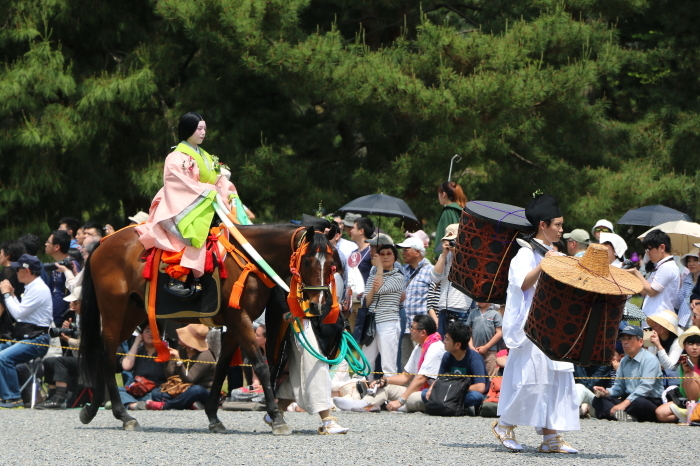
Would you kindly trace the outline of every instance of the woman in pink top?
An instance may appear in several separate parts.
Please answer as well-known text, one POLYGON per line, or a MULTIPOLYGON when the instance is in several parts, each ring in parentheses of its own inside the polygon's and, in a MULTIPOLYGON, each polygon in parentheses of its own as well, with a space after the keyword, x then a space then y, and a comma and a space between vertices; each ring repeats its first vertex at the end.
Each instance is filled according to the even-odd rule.
MULTIPOLYGON (((200 113, 190 112, 181 117, 178 127, 178 135, 181 141, 167 157, 164 166, 164 186, 156 195, 150 208, 148 221, 136 228, 142 243, 146 249, 155 247, 163 250, 162 261, 169 264, 166 271, 171 278, 168 288, 170 292, 178 296, 189 296, 191 291, 184 283, 192 269, 195 279, 203 275, 205 258, 205 243, 215 211, 212 203, 216 202, 217 192, 229 205, 240 205, 235 186, 229 181, 230 171, 213 156, 200 147, 206 136, 206 123, 200 113)), ((236 213, 240 223, 249 224, 243 208, 237 208, 236 213)))

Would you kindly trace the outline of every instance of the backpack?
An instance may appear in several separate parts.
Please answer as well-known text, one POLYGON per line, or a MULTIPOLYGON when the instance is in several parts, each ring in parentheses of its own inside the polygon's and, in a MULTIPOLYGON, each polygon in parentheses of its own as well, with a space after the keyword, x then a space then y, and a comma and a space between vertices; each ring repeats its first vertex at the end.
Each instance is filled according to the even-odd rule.
POLYGON ((430 397, 425 406, 426 413, 430 415, 445 416, 462 416, 466 415, 466 410, 464 406, 464 397, 471 383, 471 377, 463 377, 448 376, 444 377, 439 377, 432 386, 430 397))

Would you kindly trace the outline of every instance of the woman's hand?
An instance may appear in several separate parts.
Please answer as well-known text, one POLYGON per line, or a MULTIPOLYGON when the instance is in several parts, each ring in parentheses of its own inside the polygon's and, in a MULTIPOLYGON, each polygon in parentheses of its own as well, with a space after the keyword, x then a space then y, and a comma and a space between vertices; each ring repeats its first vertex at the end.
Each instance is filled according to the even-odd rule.
POLYGON ((169 354, 170 352, 171 359, 179 359, 180 357, 179 353, 176 349, 172 348, 168 348, 169 354))
POLYGON ((652 331, 650 338, 651 343, 655 345, 658 351, 664 350, 660 342, 660 339, 656 331, 652 331))
POLYGON ((372 257, 371 262, 372 265, 376 267, 378 272, 383 269, 382 263, 379 254, 375 253, 372 257))
POLYGON ((113 234, 115 231, 114 227, 112 225, 108 224, 106 224, 104 228, 105 236, 113 234))
POLYGON ((450 241, 448 240, 443 240, 442 243, 442 250, 441 255, 442 255, 446 256, 447 254, 453 250, 453 249, 450 244, 450 241))

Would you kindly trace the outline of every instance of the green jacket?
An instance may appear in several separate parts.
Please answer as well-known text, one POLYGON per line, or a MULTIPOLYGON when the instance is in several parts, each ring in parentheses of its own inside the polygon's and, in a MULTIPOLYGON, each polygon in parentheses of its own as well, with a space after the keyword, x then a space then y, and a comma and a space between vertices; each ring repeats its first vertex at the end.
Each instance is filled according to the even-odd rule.
POLYGON ((444 206, 440 217, 438 221, 435 240, 436 240, 436 245, 435 250, 436 254, 440 254, 442 250, 442 243, 441 239, 445 234, 446 227, 455 223, 459 223, 461 217, 462 207, 454 202, 444 206))

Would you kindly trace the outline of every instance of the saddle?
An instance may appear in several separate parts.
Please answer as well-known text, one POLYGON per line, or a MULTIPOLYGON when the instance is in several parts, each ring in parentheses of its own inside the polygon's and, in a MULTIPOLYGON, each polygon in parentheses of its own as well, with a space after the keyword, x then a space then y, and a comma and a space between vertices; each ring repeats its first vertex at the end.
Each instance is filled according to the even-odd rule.
MULTIPOLYGON (((218 250, 218 243, 211 236, 206 243, 207 259, 205 265, 205 272, 194 284, 200 291, 189 297, 178 297, 170 293, 167 288, 170 278, 166 271, 167 264, 161 261, 162 251, 155 248, 145 251, 141 258, 147 263, 144 272, 144 278, 146 278, 146 308, 150 311, 151 307, 155 309, 155 317, 159 319, 170 318, 196 318, 203 319, 212 317, 218 313, 221 306, 221 284, 220 269, 223 262, 223 257, 218 250)), ((188 286, 193 279, 191 272, 188 277, 188 286)))

